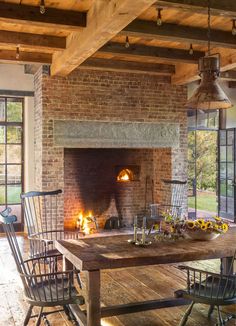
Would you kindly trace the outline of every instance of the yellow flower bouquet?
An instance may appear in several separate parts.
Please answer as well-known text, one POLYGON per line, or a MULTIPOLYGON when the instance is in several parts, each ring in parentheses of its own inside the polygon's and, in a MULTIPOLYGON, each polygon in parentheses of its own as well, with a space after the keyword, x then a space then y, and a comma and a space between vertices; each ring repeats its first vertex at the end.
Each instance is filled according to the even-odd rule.
POLYGON ((198 219, 193 221, 191 220, 186 220, 185 222, 186 232, 189 237, 193 239, 200 240, 210 240, 214 239, 220 235, 220 234, 225 233, 227 232, 229 227, 228 223, 224 221, 219 217, 214 217, 214 220, 205 219, 201 218, 198 219))

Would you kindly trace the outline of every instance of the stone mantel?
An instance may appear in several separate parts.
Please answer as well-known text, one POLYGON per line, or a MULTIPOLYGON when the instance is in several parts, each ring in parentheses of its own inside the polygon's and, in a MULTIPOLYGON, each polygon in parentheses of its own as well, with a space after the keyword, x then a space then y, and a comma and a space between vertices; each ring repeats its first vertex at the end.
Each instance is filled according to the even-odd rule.
POLYGON ((165 123, 143 122, 125 122, 103 121, 62 120, 54 120, 54 131, 53 136, 54 142, 54 146, 66 148, 160 148, 158 147, 164 148, 166 147, 179 148, 179 123, 165 123))

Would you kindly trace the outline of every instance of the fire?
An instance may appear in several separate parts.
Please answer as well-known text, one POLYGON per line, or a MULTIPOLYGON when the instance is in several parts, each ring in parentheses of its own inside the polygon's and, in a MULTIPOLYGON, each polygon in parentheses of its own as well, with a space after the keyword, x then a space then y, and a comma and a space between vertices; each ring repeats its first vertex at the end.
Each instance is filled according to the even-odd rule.
POLYGON ((123 169, 123 171, 122 169, 117 177, 117 181, 121 182, 125 182, 130 181, 133 179, 133 174, 131 170, 129 169, 123 169))
POLYGON ((94 218, 93 213, 92 211, 85 212, 87 213, 80 212, 78 218, 76 222, 76 228, 81 231, 86 235, 90 234, 96 231, 97 228, 95 216, 94 218))

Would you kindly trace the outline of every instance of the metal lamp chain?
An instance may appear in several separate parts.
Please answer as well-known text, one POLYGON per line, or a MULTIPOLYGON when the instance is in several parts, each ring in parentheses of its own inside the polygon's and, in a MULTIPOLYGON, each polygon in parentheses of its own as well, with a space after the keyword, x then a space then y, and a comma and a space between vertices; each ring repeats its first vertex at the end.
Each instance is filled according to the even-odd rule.
POLYGON ((210 46, 211 30, 211 17, 210 4, 210 0, 208 0, 208 30, 207 34, 208 40, 208 57, 210 54, 210 46))

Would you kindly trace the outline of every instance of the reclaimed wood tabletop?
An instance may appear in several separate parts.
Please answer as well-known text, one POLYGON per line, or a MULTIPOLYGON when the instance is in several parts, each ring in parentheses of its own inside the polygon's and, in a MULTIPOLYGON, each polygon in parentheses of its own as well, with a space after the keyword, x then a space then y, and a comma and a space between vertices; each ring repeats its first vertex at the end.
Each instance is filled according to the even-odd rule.
POLYGON ((233 256, 236 246, 236 228, 232 227, 227 233, 220 236, 216 239, 209 241, 201 241, 185 239, 174 241, 167 241, 155 242, 146 247, 140 247, 130 244, 127 240, 133 236, 129 235, 120 235, 101 237, 94 237, 77 240, 58 240, 55 247, 78 268, 82 270, 112 269, 116 268, 147 265, 164 264, 200 260, 228 257, 233 256))

